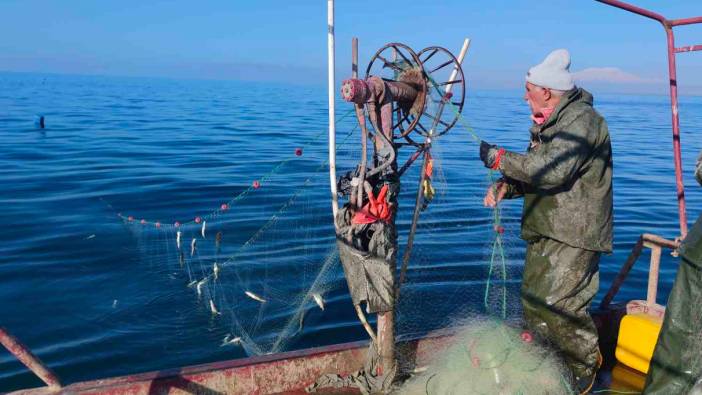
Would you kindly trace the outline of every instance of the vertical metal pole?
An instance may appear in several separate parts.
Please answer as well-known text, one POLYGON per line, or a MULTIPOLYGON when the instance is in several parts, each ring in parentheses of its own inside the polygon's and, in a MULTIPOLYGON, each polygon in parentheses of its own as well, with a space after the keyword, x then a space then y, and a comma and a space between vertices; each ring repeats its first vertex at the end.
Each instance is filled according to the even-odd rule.
POLYGON ((47 367, 24 345, 16 338, 7 332, 4 328, 0 327, 0 342, 3 346, 52 389, 57 389, 61 387, 61 384, 57 376, 47 367))
POLYGON ((338 210, 338 202, 336 178, 335 123, 335 61, 334 26, 334 0, 328 0, 328 91, 329 143, 329 171, 332 202, 332 208, 334 219, 335 229, 336 227, 336 217, 338 210))
POLYGON ((390 372, 393 368, 395 364, 395 353, 394 330, 394 310, 392 310, 387 312, 379 313, 377 325, 378 329, 378 344, 380 359, 381 362, 379 368, 378 375, 384 375, 390 372))
POLYGON ((657 244, 650 244, 649 246, 651 249, 651 253, 647 291, 647 306, 650 308, 656 304, 657 294, 657 290, 659 274, 660 260, 662 251, 662 247, 657 244))
MULTIPOLYGON (((365 176, 367 164, 367 148, 368 132, 365 126, 365 117, 362 105, 354 103, 354 106, 359 123, 361 127, 361 143, 362 149, 361 164, 359 176, 359 186, 357 190, 357 196, 351 195, 350 200, 352 204, 355 204, 356 208, 361 209, 363 205, 364 187, 365 176)), ((354 37, 352 40, 352 78, 358 78, 358 39, 354 37)))
POLYGON ((358 78, 358 38, 354 37, 352 39, 352 78, 358 78))
MULTIPOLYGON (((458 63, 462 65, 464 59, 470 46, 471 40, 470 38, 465 38, 462 48, 457 59, 458 63)), ((448 80, 449 81, 454 81, 458 72, 458 66, 455 66, 448 80)), ((445 93, 450 93, 454 84, 448 84, 445 88, 445 93)))
MULTIPOLYGON (((424 150, 424 157, 421 170, 418 189, 415 202, 415 206, 411 228, 408 237, 408 242, 404 252, 399 279, 395 287, 395 297, 397 301, 400 296, 400 289, 405 279, 407 269, 413 246, 414 238, 419 217, 421 205, 424 183, 426 176, 426 169, 429 152, 431 145, 431 138, 438 124, 445 106, 445 101, 442 99, 428 136, 425 141, 424 150)), ((454 80, 458 72, 458 68, 462 63, 469 48, 471 40, 466 37, 457 60, 459 64, 453 70, 448 81, 454 80)), ((448 84, 444 90, 447 95, 451 92, 453 84, 448 84)))
MULTIPOLYGON (((378 375, 385 375, 392 371, 396 363, 395 358, 394 316, 395 308, 398 304, 396 299, 392 310, 387 312, 379 313, 377 319, 378 349, 379 349, 380 363, 378 375)), ((385 131, 381 128, 377 128, 377 133, 389 132, 388 140, 392 142, 392 130, 385 131)), ((396 263, 393 261, 390 269, 394 276, 396 269, 396 263)), ((393 47, 393 62, 397 57, 396 51, 393 47)), ((377 154, 377 144, 373 146, 377 154)), ((367 148, 364 145, 364 155, 367 148)), ((393 225, 396 219, 393 215, 393 225)), ((391 126, 394 121, 391 120, 391 126)), ((380 138, 378 135, 376 138, 380 138)))
POLYGON ((678 206, 681 237, 684 238, 688 231, 687 226, 685 196, 682 172, 681 147, 678 108, 677 85, 675 53, 674 34, 671 26, 664 24, 667 37, 668 55, 669 75, 672 116, 673 140, 674 159, 676 180, 678 206))

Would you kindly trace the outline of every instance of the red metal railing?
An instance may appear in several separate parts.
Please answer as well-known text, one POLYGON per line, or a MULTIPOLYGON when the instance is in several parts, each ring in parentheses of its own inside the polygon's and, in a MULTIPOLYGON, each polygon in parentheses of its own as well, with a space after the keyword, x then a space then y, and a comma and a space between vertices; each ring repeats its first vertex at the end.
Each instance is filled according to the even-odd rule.
POLYGON ((657 13, 617 0, 596 0, 602 3, 606 4, 653 19, 661 23, 665 30, 667 38, 670 89, 672 120, 674 157, 679 215, 681 237, 684 238, 687 233, 687 222, 683 180, 682 173, 681 148, 678 108, 677 78, 676 71, 675 54, 678 53, 702 50, 702 45, 692 45, 675 48, 673 27, 683 25, 698 24, 702 23, 702 16, 673 20, 669 20, 657 13))
POLYGON ((16 338, 7 332, 4 328, 0 327, 0 343, 11 353, 51 388, 56 389, 61 388, 61 384, 57 376, 47 367, 24 345, 16 338))

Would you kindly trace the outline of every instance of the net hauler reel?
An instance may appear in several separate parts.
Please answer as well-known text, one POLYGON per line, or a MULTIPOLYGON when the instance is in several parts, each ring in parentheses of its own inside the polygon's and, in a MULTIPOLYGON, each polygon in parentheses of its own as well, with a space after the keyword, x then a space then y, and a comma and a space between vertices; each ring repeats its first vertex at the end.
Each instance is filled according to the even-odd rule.
MULTIPOLYGON (((396 140, 403 138, 411 145, 418 146, 416 134, 426 137, 441 136, 449 131, 457 122, 465 102, 465 80, 459 60, 449 51, 441 47, 428 47, 416 53, 406 45, 399 43, 390 43, 378 50, 369 62, 364 79, 353 78, 343 81, 341 91, 343 99, 361 106, 366 106, 368 117, 376 131, 381 131, 396 140), (452 109, 445 108, 450 101, 452 109), (415 135, 409 136, 416 131, 415 135)), ((359 122, 363 128, 365 122, 359 118, 359 122)))
POLYGON ((354 105, 361 132, 361 161, 357 169, 339 180, 337 190, 350 199, 335 218, 337 229, 337 244, 354 305, 359 318, 372 340, 380 363, 373 375, 393 376, 396 368, 394 349, 394 310, 410 257, 420 211, 425 209, 434 192, 430 182, 433 167, 431 153, 432 140, 446 134, 457 122, 463 109, 465 98, 465 80, 461 63, 469 44, 467 39, 458 59, 445 48, 432 46, 415 53, 409 46, 399 43, 390 43, 379 49, 371 58, 362 80, 358 78, 357 40, 353 39, 352 78, 343 81, 341 88, 342 98, 354 105), (401 177, 421 155, 423 159, 412 224, 403 257, 399 279, 395 279, 397 264, 397 232, 395 228, 395 217, 401 177), (398 150, 402 145, 415 148, 400 168, 397 164, 398 150), (360 306, 366 302, 366 312, 378 314, 377 335, 368 322, 360 306), (368 140, 373 142, 372 165, 368 159, 368 140))

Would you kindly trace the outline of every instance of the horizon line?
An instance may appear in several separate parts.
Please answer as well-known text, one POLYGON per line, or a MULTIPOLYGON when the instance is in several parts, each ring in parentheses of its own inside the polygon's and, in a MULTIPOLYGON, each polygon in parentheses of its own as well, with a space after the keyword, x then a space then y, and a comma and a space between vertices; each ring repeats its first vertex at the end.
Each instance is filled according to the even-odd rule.
MULTIPOLYGON (((133 79, 149 79, 173 81, 231 82, 271 84, 276 83, 297 86, 315 87, 326 88, 326 79, 319 82, 271 79, 251 79, 229 78, 197 77, 185 77, 154 75, 107 74, 103 73, 82 73, 60 72, 30 71, 4 70, 0 69, 0 74, 50 75, 57 76, 84 77, 118 78, 133 79)), ((659 93, 649 92, 645 93, 620 90, 614 90, 600 93, 607 95, 645 96, 666 97, 670 98, 670 93, 659 93)), ((522 86, 513 88, 499 87, 479 87, 471 91, 497 91, 501 92, 520 91, 522 86)), ((691 98, 702 97, 702 93, 689 93, 681 94, 680 91, 678 97, 687 97, 691 98)), ((586 86, 576 85, 590 90, 586 86)), ((599 84, 592 84, 596 87, 599 84)))

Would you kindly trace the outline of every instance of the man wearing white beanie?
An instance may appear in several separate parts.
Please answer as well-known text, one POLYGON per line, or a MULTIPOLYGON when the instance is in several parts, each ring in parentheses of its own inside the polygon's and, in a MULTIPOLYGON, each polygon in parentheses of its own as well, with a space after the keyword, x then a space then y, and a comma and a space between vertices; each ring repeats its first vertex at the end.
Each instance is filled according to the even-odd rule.
POLYGON ((590 93, 575 86, 570 71, 570 56, 567 50, 561 49, 552 52, 539 64, 527 72, 525 98, 531 110, 530 144, 525 154, 508 151, 481 141, 480 157, 488 168, 500 171, 503 177, 489 188, 484 200, 485 206, 494 206, 503 198, 524 197, 521 236, 527 243, 527 247, 521 294, 525 321, 530 330, 559 350, 573 374, 575 386, 584 393, 590 390, 601 361, 596 328, 587 311, 599 287, 599 259, 602 252, 609 253, 612 249, 612 162, 610 138, 605 120, 592 107, 593 99, 590 93))

